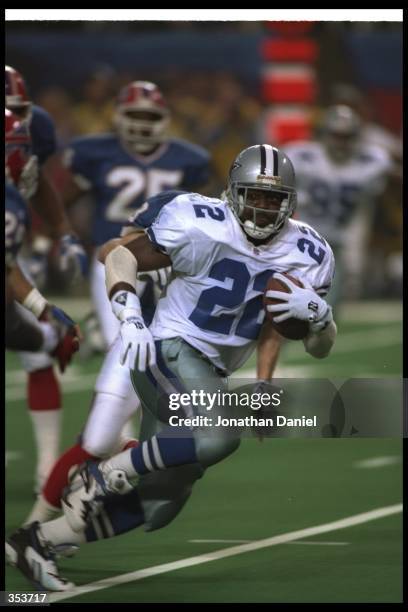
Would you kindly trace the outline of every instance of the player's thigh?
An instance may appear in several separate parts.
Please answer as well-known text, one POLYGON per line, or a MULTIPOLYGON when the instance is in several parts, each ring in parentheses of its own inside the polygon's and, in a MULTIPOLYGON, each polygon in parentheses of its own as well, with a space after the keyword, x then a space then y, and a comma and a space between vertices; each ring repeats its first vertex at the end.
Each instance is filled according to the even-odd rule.
MULTIPOLYGON (((143 419, 151 420, 149 413, 155 417, 160 424, 161 429, 165 429, 172 435, 172 429, 167 425, 170 414, 169 405, 169 396, 186 393, 192 396, 193 392, 199 393, 203 391, 213 397, 220 398, 227 388, 226 380, 222 378, 211 363, 199 352, 180 338, 175 338, 156 343, 157 353, 157 364, 144 373, 132 371, 132 380, 145 408, 143 414, 143 419)), ((240 441, 238 436, 231 433, 228 428, 220 428, 201 426, 194 428, 193 435, 196 444, 197 456, 198 461, 205 467, 212 465, 223 459, 237 449, 240 441)), ((209 416, 206 403, 195 402, 178 410, 180 416, 192 417, 197 416, 209 416)), ((217 401, 212 412, 213 418, 227 416, 222 402, 217 401)), ((153 427, 146 427, 146 432, 153 432, 153 427)), ((174 435, 178 433, 175 428, 174 435)))
POLYGON ((95 392, 90 411, 82 436, 82 446, 90 453, 99 456, 109 455, 116 446, 121 431, 124 425, 136 411, 139 405, 139 401, 131 383, 129 369, 119 363, 120 338, 117 338, 106 355, 95 385, 95 392))
POLYGON ((117 336, 108 350, 106 354, 95 384, 95 392, 100 392, 109 393, 124 398, 135 395, 130 376, 130 371, 128 367, 121 365, 119 359, 121 347, 121 341, 120 336, 117 336))

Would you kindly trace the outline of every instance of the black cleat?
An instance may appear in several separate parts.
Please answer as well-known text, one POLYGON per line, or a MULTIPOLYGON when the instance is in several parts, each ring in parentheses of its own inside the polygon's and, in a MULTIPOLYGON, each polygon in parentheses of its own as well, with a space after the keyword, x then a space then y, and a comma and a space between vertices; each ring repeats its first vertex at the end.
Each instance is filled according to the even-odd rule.
POLYGON ((59 576, 58 569, 55 563, 55 554, 51 546, 46 543, 41 543, 39 532, 40 525, 37 521, 27 526, 19 529, 12 534, 6 541, 6 557, 9 564, 19 569, 24 576, 32 583, 36 590, 43 591, 67 591, 72 589, 76 586, 59 576))

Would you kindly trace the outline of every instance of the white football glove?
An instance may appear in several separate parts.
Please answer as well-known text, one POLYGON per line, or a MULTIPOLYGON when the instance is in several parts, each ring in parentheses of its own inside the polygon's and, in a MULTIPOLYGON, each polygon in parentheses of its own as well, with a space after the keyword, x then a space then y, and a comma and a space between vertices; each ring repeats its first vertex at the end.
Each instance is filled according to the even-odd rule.
POLYGON ((282 313, 272 319, 277 323, 280 323, 292 317, 298 319, 310 322, 310 332, 316 333, 322 330, 333 320, 331 307, 312 289, 299 287, 284 275, 277 273, 273 276, 282 282, 290 291, 290 293, 270 290, 266 292, 266 297, 280 300, 283 303, 267 305, 268 312, 275 313, 282 313))
POLYGON ((145 325, 141 316, 128 316, 121 324, 120 335, 122 344, 119 357, 121 365, 126 365, 131 369, 136 369, 142 372, 146 371, 146 368, 155 365, 156 361, 156 350, 153 336, 145 325))
POLYGON ((119 358, 121 365, 126 365, 131 369, 136 369, 142 372, 156 363, 156 350, 153 336, 144 323, 141 313, 140 302, 137 296, 132 292, 120 290, 113 295, 111 299, 111 303, 112 309, 115 315, 121 322, 120 332, 121 342, 120 354, 119 358))

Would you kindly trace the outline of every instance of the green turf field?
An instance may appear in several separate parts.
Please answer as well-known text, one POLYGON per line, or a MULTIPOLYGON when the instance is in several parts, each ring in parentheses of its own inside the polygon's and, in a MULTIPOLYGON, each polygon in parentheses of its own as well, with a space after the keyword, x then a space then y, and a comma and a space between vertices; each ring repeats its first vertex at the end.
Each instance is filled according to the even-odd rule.
MULTIPOLYGON (((140 529, 117 538, 84 546, 75 558, 60 562, 62 574, 78 585, 88 585, 88 591, 70 598, 64 593, 61 601, 73 603, 122 602, 394 602, 402 601, 402 528, 399 504, 402 498, 401 439, 310 439, 244 440, 239 450, 225 461, 209 470, 204 479, 196 484, 193 495, 183 511, 170 526, 148 535, 140 529), (375 510, 389 508, 389 514, 370 520, 364 515, 355 524, 350 520, 340 529, 338 524, 328 525, 326 533, 321 526, 375 510), (262 544, 262 540, 289 533, 284 543, 274 539, 262 544), (251 542, 259 542, 249 552, 242 549, 251 542), (303 530, 318 527, 313 535, 303 530), (156 568, 143 574, 136 571, 156 568)), ((305 354, 299 343, 289 343, 282 353, 278 374, 290 377, 400 377, 402 370, 402 336, 400 307, 393 303, 351 305, 343 310, 336 346, 328 360, 318 361, 305 354)), ((6 529, 8 533, 20 525, 32 505, 34 447, 24 399, 24 377, 15 354, 7 356, 6 384, 7 470, 6 529)), ((97 357, 75 363, 64 378, 64 447, 70 445, 84 422, 92 392, 92 387, 101 359, 97 357)), ((10 591, 31 590, 29 584, 14 568, 7 568, 6 589, 10 591)), ((255 365, 252 359, 241 374, 247 377, 255 365)))

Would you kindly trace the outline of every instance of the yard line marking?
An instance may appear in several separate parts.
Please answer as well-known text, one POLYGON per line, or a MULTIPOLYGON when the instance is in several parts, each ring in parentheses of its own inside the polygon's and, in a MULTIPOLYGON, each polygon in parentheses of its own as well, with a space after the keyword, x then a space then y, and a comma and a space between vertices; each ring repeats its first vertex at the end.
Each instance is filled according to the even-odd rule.
MULTIPOLYGON (((194 539, 187 542, 192 543, 244 543, 253 542, 257 540, 225 539, 194 539)), ((349 542, 311 541, 292 541, 287 543, 290 544, 315 545, 348 545, 349 542)))
POLYGON ((190 540, 187 542, 194 543, 246 543, 254 541, 255 540, 235 539, 192 539, 194 540, 190 540))
POLYGON ((292 542, 288 542, 288 544, 293 545, 293 544, 308 545, 315 545, 334 546, 339 546, 348 545, 351 543, 347 542, 323 541, 290 541, 292 542))
POLYGON ((100 590, 162 574, 184 568, 190 567, 217 560, 297 540, 357 525, 402 512, 404 506, 400 503, 389 506, 379 508, 324 524, 270 537, 265 539, 226 548, 196 556, 191 557, 119 575, 77 587, 71 591, 50 594, 50 602, 54 602, 72 598, 86 593, 100 590))
POLYGON ((373 469, 386 466, 393 465, 400 463, 401 459, 399 456, 379 456, 356 461, 353 463, 353 467, 359 469, 373 469))

